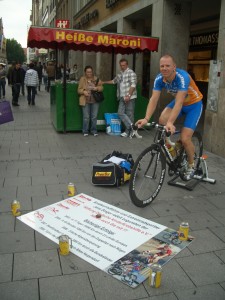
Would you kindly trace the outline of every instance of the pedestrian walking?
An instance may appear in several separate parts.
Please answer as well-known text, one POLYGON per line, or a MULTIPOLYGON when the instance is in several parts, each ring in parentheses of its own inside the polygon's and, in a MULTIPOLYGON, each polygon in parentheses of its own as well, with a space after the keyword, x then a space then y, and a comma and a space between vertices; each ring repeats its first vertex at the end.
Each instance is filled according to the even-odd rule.
POLYGON ((0 100, 3 96, 3 100, 5 97, 5 93, 6 77, 6 71, 4 65, 0 63, 0 100))
POLYGON ((12 105, 15 106, 20 106, 18 102, 19 97, 20 93, 21 85, 23 84, 24 80, 23 69, 22 71, 21 64, 18 62, 16 62, 15 67, 12 69, 11 76, 10 80, 9 80, 12 85, 12 96, 13 94, 12 105))
POLYGON ((27 87, 27 95, 28 105, 33 104, 31 105, 35 105, 35 101, 36 89, 39 83, 38 73, 37 72, 34 68, 35 67, 33 63, 31 63, 29 64, 29 68, 27 71, 25 75, 25 81, 24 79, 25 84, 27 87))

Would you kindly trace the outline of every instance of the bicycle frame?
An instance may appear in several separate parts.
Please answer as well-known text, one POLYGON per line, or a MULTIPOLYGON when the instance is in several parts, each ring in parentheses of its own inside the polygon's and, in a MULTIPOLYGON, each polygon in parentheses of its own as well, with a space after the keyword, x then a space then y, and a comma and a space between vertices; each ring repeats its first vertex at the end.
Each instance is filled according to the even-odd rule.
MULTIPOLYGON (((160 149, 160 150, 166 158, 166 163, 169 167, 169 168, 175 172, 179 173, 179 169, 181 168, 181 163, 183 159, 184 150, 185 151, 183 147, 178 156, 179 157, 173 158, 166 145, 165 141, 166 137, 169 137, 170 135, 165 129, 163 125, 155 124, 153 124, 153 127, 157 128, 157 130, 154 137, 154 144, 156 144, 160 149)), ((175 134, 180 134, 180 131, 176 131, 175 134)), ((147 167, 146 174, 148 169, 147 167)), ((160 157, 158 157, 157 162, 159 158, 160 157)), ((150 161, 149 165, 151 163, 150 161)))

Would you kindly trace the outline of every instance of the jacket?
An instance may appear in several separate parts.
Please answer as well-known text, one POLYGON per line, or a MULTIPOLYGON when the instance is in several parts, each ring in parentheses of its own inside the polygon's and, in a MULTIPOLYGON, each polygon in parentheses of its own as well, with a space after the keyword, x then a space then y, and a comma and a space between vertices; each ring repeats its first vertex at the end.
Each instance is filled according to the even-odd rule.
POLYGON ((48 75, 48 77, 55 78, 55 66, 51 63, 49 63, 46 69, 46 71, 48 75))
POLYGON ((26 86, 38 86, 39 82, 38 74, 36 70, 32 69, 30 69, 26 71, 25 78, 24 82, 26 86))
MULTIPOLYGON (((80 79, 78 87, 78 94, 80 95, 79 100, 79 105, 84 106, 86 105, 86 98, 84 94, 84 90, 87 90, 87 78, 84 76, 83 75, 80 79)), ((97 86, 97 90, 99 91, 103 91, 103 87, 101 82, 100 79, 97 86)), ((94 80, 97 81, 97 77, 95 75, 94 80)))

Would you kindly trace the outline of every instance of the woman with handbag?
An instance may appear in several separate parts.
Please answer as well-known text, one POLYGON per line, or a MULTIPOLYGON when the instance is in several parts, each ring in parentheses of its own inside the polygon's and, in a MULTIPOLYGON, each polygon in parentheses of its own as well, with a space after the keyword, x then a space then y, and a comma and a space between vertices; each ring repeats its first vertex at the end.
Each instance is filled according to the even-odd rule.
POLYGON ((97 118, 99 107, 99 102, 96 102, 95 98, 94 97, 93 92, 97 92, 95 91, 101 92, 103 91, 103 87, 101 82, 95 75, 94 77, 93 68, 90 66, 86 66, 84 70, 84 76, 81 77, 79 81, 78 90, 78 94, 80 95, 79 100, 79 105, 82 106, 83 118, 83 134, 85 137, 88 136, 89 132, 89 128, 90 126, 90 131, 95 137, 98 136, 97 129, 97 118), (91 121, 91 128, 90 125, 90 119, 91 121))

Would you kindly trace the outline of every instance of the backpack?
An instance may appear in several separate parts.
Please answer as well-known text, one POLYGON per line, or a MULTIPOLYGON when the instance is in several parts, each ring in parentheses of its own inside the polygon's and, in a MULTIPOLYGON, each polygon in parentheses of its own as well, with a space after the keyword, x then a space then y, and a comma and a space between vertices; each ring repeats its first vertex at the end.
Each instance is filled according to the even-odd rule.
POLYGON ((132 168, 134 164, 134 161, 131 154, 123 154, 122 152, 116 151, 115 150, 110 154, 109 154, 105 157, 99 162, 95 164, 93 164, 92 177, 92 184, 95 185, 104 185, 117 186, 117 187, 123 184, 130 179, 130 176, 132 168))

